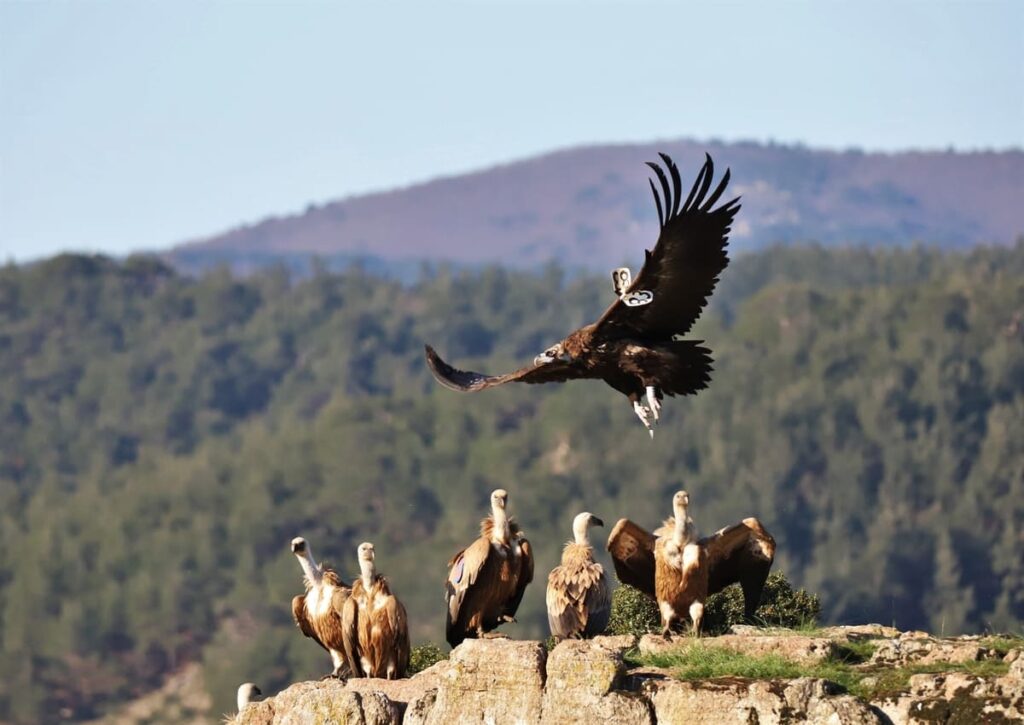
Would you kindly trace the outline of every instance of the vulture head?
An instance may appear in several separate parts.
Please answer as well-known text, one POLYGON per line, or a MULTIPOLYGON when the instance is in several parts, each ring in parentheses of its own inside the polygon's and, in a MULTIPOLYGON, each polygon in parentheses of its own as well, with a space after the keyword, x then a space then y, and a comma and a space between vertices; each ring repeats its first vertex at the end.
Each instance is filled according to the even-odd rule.
POLYGON ((291 545, 291 551, 295 554, 300 556, 305 554, 307 546, 307 543, 304 538, 300 537, 292 538, 291 545))
POLYGON ((506 490, 502 489, 495 489, 491 495, 491 500, 492 508, 495 509, 504 510, 506 507, 508 495, 506 490))
POLYGON ((549 348, 539 355, 534 358, 534 365, 540 365, 550 363, 557 361, 568 363, 572 363, 572 358, 564 347, 564 342, 559 342, 549 348))
POLYGON ((685 491, 677 491, 673 497, 673 512, 678 517, 685 517, 689 502, 688 493, 685 491))
POLYGON ((238 711, 241 712, 247 704, 256 700, 262 693, 258 686, 251 682, 248 682, 241 685, 237 690, 236 701, 238 711))
POLYGON ((369 542, 364 542, 359 545, 357 550, 359 562, 368 562, 372 563, 374 560, 374 545, 369 542))
POLYGON ((590 526, 604 526, 603 521, 599 518, 588 512, 579 513, 574 519, 573 524, 573 532, 576 543, 581 544, 586 544, 588 540, 587 533, 590 526))

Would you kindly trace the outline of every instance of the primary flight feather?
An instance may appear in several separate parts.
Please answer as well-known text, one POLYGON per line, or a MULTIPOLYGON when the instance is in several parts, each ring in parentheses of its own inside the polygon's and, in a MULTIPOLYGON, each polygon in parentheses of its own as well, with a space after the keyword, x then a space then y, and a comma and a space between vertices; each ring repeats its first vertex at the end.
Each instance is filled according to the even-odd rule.
POLYGON ((694 394, 708 385, 712 368, 710 351, 700 341, 677 339, 688 333, 700 315, 728 261, 726 246, 733 218, 740 207, 738 197, 715 207, 725 190, 730 176, 728 169, 711 192, 715 166, 709 154, 685 200, 679 169, 668 155, 660 154, 666 168, 650 162, 659 182, 650 181, 661 230, 653 250, 647 250, 644 265, 634 280, 624 267, 611 272, 617 298, 595 323, 582 327, 534 358, 533 364, 507 374, 494 376, 452 368, 427 344, 426 360, 435 378, 445 387, 462 392, 473 392, 509 382, 539 383, 562 382, 574 379, 600 379, 628 397, 636 414, 652 436, 664 396, 694 394))

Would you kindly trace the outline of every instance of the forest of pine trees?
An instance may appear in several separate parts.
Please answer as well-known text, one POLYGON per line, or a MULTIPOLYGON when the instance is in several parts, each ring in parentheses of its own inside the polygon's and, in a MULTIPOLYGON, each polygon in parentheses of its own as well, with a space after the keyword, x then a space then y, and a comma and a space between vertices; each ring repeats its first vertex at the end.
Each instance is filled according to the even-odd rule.
POLYGON ((474 536, 491 490, 501 485, 536 550, 538 577, 526 594, 512 637, 545 636, 543 579, 556 561, 575 513, 589 509, 611 524, 622 515, 652 526, 669 513, 670 493, 685 484, 697 526, 704 534, 747 515, 757 515, 778 540, 777 569, 820 597, 826 622, 879 622, 946 633, 1021 630, 1024 619, 1024 243, 964 253, 780 248, 734 260, 694 335, 714 349, 715 371, 711 387, 694 398, 669 400, 653 443, 622 397, 599 382, 502 388, 475 396, 461 396, 434 384, 422 360, 424 341, 457 364, 487 371, 511 370, 601 311, 611 297, 607 278, 570 278, 554 266, 539 272, 424 270, 418 283, 403 285, 353 269, 336 275, 320 268, 301 278, 275 268, 242 279, 223 270, 186 278, 155 259, 66 256, 0 271, 0 721, 23 723, 91 718, 155 686, 183 662, 203 661, 216 712, 228 711, 237 684, 252 679, 270 693, 292 680, 325 674, 330 662, 291 622, 290 601, 303 584, 287 542, 299 534, 348 577, 358 570, 354 548, 363 539, 376 542, 377 564, 408 607, 413 643, 442 640, 445 561, 474 536))

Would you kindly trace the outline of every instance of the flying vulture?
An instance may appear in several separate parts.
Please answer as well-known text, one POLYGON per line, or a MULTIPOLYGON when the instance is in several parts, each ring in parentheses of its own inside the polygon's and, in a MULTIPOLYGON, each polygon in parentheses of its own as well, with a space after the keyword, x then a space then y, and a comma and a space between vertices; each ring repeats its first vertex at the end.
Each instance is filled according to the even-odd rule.
POLYGON ((409 663, 410 645, 407 614, 404 606, 393 593, 386 578, 376 572, 373 543, 365 542, 359 545, 357 552, 361 575, 353 584, 351 594, 344 606, 343 627, 344 644, 349 666, 354 677, 369 677, 395 679, 404 678, 409 663))
POLYGON ((660 154, 668 173, 657 164, 649 163, 659 179, 660 191, 650 181, 660 224, 660 236, 634 280, 626 267, 612 271, 616 299, 595 323, 582 327, 534 358, 533 364, 507 374, 494 376, 459 370, 445 363, 430 345, 426 345, 426 361, 437 381, 455 391, 473 392, 510 382, 538 383, 563 382, 574 379, 600 379, 629 398, 634 411, 653 438, 663 397, 696 393, 707 386, 712 369, 710 350, 696 340, 683 340, 700 315, 728 261, 726 245, 733 218, 740 207, 738 197, 715 207, 725 190, 730 176, 728 169, 710 195, 714 166, 709 154, 685 200, 679 169, 668 155, 660 154))
MULTIPOLYGON (((745 619, 751 621, 759 604, 762 591, 774 558, 775 541, 756 518, 747 518, 738 523, 721 529, 712 535, 698 541, 706 556, 707 592, 709 596, 734 583, 739 583, 743 591, 745 619)), ((618 579, 623 583, 635 587, 651 598, 657 600, 655 588, 655 543, 658 538, 674 532, 675 522, 672 518, 653 534, 627 519, 620 519, 614 527, 608 540, 607 548, 611 554, 618 579)))
POLYGON ((703 615, 704 602, 707 596, 707 560, 706 551, 700 547, 692 520, 688 515, 689 500, 686 491, 677 491, 673 497, 673 518, 660 530, 654 546, 655 574, 655 593, 662 621, 662 633, 667 637, 675 623, 681 619, 683 613, 688 613, 692 622, 692 629, 695 636, 699 636, 703 615))
POLYGON ((304 635, 313 639, 330 653, 334 667, 331 676, 343 679, 348 675, 342 628, 342 618, 344 605, 351 592, 351 588, 341 580, 337 573, 328 567, 317 564, 305 539, 298 537, 291 541, 292 552, 296 555, 303 570, 306 593, 293 598, 292 603, 293 618, 304 635))
POLYGON ((445 584, 445 595, 447 606, 446 639, 453 648, 467 638, 484 637, 503 622, 515 622, 515 615, 526 587, 532 581, 534 568, 532 548, 517 524, 506 515, 507 491, 498 489, 491 493, 492 514, 481 522, 480 537, 464 550, 458 552, 449 563, 449 574, 445 584))
POLYGON ((607 576, 602 566, 594 560, 593 551, 588 539, 588 529, 590 525, 604 526, 603 521, 586 512, 577 515, 573 522, 574 540, 567 543, 563 551, 560 565, 551 571, 548 578, 546 601, 550 631, 557 640, 580 637, 591 637, 603 634, 608 624, 611 610, 610 589, 607 576))
POLYGON ((250 681, 239 686, 236 695, 236 703, 238 712, 241 713, 246 705, 257 700, 258 696, 262 695, 260 688, 250 681))

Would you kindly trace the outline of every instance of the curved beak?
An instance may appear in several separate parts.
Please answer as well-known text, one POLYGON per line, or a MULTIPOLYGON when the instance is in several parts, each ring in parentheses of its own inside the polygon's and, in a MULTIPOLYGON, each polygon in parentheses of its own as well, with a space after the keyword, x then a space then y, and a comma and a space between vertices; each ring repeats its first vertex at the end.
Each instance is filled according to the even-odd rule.
POLYGON ((591 515, 590 520, 591 525, 599 526, 603 527, 605 522, 596 516, 591 515))
POLYGON ((557 361, 563 362, 569 364, 573 362, 572 356, 565 352, 561 352, 556 356, 552 356, 546 352, 539 355, 534 358, 534 364, 537 365, 545 364, 557 361))

